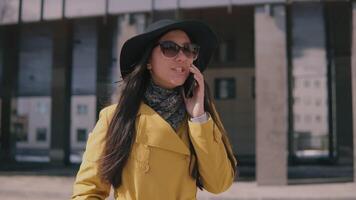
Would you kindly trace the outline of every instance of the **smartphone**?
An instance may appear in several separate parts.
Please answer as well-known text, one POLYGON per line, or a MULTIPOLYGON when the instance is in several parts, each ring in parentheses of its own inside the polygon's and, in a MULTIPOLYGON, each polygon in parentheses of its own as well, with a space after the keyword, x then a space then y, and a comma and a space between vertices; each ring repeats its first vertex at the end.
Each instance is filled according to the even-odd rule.
POLYGON ((187 79, 183 85, 185 97, 188 98, 194 97, 193 96, 193 92, 197 83, 196 84, 196 80, 194 78, 194 74, 192 73, 190 73, 187 79))

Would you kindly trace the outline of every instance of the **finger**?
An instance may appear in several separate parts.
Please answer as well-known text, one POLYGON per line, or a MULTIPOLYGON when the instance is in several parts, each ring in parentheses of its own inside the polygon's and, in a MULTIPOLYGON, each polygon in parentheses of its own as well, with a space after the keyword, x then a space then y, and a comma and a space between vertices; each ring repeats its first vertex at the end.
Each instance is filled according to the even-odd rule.
POLYGON ((201 73, 199 69, 193 65, 191 65, 190 69, 195 73, 201 73))
POLYGON ((196 76, 200 78, 203 79, 203 75, 199 70, 192 67, 191 66, 190 70, 194 75, 198 75, 196 76))
POLYGON ((203 77, 203 74, 202 73, 196 66, 192 65, 193 70, 197 73, 194 74, 197 74, 201 77, 203 77))
POLYGON ((203 74, 202 74, 199 72, 195 71, 194 73, 193 71, 194 77, 195 79, 200 82, 200 81, 204 81, 204 77, 203 74))
POLYGON ((194 78, 195 78, 199 85, 201 85, 201 82, 204 80, 203 77, 197 74, 194 74, 194 78))
POLYGON ((191 66, 195 69, 200 72, 200 69, 193 64, 191 66))
POLYGON ((196 69, 192 66, 190 66, 189 69, 189 71, 195 74, 198 73, 196 69))

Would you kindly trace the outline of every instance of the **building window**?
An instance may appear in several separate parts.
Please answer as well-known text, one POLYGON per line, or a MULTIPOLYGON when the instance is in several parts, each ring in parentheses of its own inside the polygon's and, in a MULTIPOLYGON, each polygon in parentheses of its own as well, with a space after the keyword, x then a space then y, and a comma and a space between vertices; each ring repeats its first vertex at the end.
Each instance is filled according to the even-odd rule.
POLYGON ((319 98, 315 100, 315 104, 316 106, 320 106, 322 101, 321 100, 320 98, 319 98))
POLYGON ((37 128, 36 131, 36 140, 39 142, 45 142, 47 138, 46 139, 47 133, 47 129, 45 128, 37 128))
POLYGON ((320 81, 319 80, 315 80, 314 83, 315 88, 319 88, 320 86, 320 81))
POLYGON ((86 115, 88 112, 88 106, 84 104, 78 104, 77 107, 77 114, 80 115, 86 115))
POLYGON ((236 51, 235 44, 235 40, 231 39, 226 41, 227 43, 227 61, 235 61, 235 55, 236 51))
POLYGON ((320 123, 321 121, 321 116, 320 115, 316 115, 315 120, 316 122, 320 123))
POLYGON ((129 25, 134 25, 136 22, 136 18, 135 14, 128 14, 128 20, 129 18, 128 22, 129 20, 129 25))
POLYGON ((310 84, 309 80, 305 80, 304 83, 304 87, 307 88, 308 88, 310 84))
POLYGON ((232 62, 236 60, 235 56, 236 54, 235 40, 233 39, 223 40, 219 45, 219 47, 217 52, 215 52, 214 57, 215 57, 214 59, 219 62, 232 62))
POLYGON ((37 112, 41 114, 46 114, 48 110, 47 106, 45 102, 37 102, 37 112))
POLYGON ((87 130, 82 128, 81 129, 77 129, 77 142, 85 142, 87 139, 87 130))
POLYGON ((219 100, 228 99, 234 99, 236 95, 235 90, 236 86, 235 85, 235 79, 233 78, 219 78, 215 79, 215 98, 219 100))
POLYGON ((20 142, 23 142, 28 140, 27 133, 24 129, 24 125, 21 123, 15 123, 14 126, 14 131, 16 135, 16 140, 20 142))
POLYGON ((226 41, 222 41, 220 45, 219 46, 219 52, 218 50, 219 60, 220 62, 224 62, 227 61, 227 45, 226 41))

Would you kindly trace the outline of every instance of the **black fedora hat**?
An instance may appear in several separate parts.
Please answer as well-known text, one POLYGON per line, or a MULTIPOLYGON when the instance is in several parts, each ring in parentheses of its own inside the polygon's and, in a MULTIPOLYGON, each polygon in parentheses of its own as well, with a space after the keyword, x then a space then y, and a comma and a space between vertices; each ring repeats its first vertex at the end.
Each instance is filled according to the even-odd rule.
POLYGON ((130 73, 143 55, 144 51, 148 46, 153 44, 160 37, 167 32, 173 30, 181 30, 185 32, 189 37, 191 41, 199 45, 200 49, 198 57, 193 63, 201 70, 199 71, 204 71, 208 64, 213 53, 217 46, 218 42, 217 36, 215 34, 209 27, 209 26, 202 22, 197 20, 179 20, 163 19, 155 22, 149 25, 143 33, 135 36, 127 40, 124 44, 121 50, 120 57, 120 67, 121 73, 123 78, 130 73))

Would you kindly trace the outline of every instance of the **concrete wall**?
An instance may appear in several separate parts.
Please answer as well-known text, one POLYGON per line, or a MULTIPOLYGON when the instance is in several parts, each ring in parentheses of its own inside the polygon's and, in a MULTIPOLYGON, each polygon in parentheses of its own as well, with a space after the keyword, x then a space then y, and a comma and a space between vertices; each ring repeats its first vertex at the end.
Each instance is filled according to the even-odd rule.
POLYGON ((256 152, 256 171, 257 175, 256 177, 258 184, 265 185, 283 185, 287 183, 287 157, 288 113, 288 90, 287 73, 286 28, 286 11, 284 6, 281 5, 268 8, 260 6, 255 8, 255 43, 256 75, 256 152))

